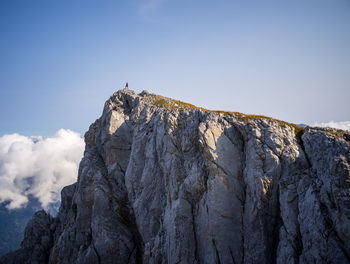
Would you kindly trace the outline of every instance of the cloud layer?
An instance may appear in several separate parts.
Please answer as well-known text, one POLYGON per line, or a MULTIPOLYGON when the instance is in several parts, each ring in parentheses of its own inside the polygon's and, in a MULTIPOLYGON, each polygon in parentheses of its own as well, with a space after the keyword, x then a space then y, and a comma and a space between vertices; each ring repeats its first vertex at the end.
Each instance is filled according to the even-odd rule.
MULTIPOLYGON (((60 199, 60 191, 65 186, 73 183, 77 180, 78 167, 84 151, 84 141, 79 134, 70 130, 60 129, 54 136, 46 138, 40 137, 28 137, 17 134, 11 134, 0 137, 0 203, 7 202, 7 209, 13 209, 25 207, 30 196, 37 198, 41 204, 43 208, 48 209, 50 204, 57 203, 60 199)), ((350 121, 337 122, 331 121, 329 122, 315 123, 311 126, 328 127, 332 127, 350 131, 350 121)))
POLYGON ((345 130, 349 130, 350 132, 350 121, 344 121, 340 122, 330 121, 331 122, 321 123, 315 123, 311 126, 326 127, 331 127, 345 130))
POLYGON ((5 135, 0 138, 0 203, 8 201, 7 208, 10 209, 20 208, 26 206, 29 197, 32 196, 38 199, 44 209, 47 209, 50 204, 60 200, 60 191, 65 186, 74 183, 77 178, 78 166, 83 154, 84 148, 84 141, 79 134, 70 130, 60 129, 54 136, 46 138, 40 137, 27 137, 22 135, 16 134, 5 135))

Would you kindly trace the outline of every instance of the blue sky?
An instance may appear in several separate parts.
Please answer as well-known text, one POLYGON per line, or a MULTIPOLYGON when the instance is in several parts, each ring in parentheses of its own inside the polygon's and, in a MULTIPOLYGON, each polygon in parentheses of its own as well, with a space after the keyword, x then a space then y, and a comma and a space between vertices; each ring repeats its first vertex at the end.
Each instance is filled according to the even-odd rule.
POLYGON ((295 123, 308 123, 350 120, 350 0, 242 1, 208 1, 156 0, 104 1, 33 1, 1 0, 0 8, 0 135, 14 133, 47 136, 62 128, 84 133, 92 122, 100 116, 104 102, 114 91, 123 87, 125 80, 137 92, 147 89, 151 92, 178 99, 211 109, 229 110, 270 116, 295 123))

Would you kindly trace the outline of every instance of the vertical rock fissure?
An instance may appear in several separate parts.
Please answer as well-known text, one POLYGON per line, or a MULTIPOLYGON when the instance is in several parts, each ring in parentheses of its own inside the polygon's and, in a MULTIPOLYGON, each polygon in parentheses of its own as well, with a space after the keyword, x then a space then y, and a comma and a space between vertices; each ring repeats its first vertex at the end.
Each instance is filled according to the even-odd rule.
MULTIPOLYGON (((129 195, 127 191, 126 190, 124 199, 125 203, 119 203, 120 207, 121 205, 120 211, 123 212, 124 218, 124 223, 129 229, 132 234, 135 245, 130 254, 129 258, 131 258, 133 251, 136 250, 136 257, 137 263, 141 263, 143 262, 143 258, 144 244, 136 222, 135 214, 132 206, 130 203, 129 195)), ((120 170, 123 174, 124 182, 124 186, 125 184, 125 172, 119 164, 118 165, 120 170)), ((130 156, 129 159, 130 161, 130 156)))
POLYGON ((302 137, 302 133, 301 135, 298 139, 297 137, 297 142, 300 147, 300 148, 304 154, 306 160, 309 168, 313 167, 312 166, 311 161, 306 150, 305 149, 303 138, 302 137))
POLYGON ((242 183, 243 196, 241 200, 241 213, 240 217, 241 223, 241 250, 242 254, 241 255, 241 259, 240 263, 244 263, 245 257, 245 248, 244 244, 245 242, 244 221, 245 208, 246 200, 247 185, 245 182, 244 177, 244 173, 246 166, 246 154, 247 156, 246 149, 246 143, 245 139, 244 130, 240 127, 236 125, 234 125, 234 126, 239 133, 241 139, 242 145, 242 153, 241 158, 242 165, 241 163, 240 179, 241 185, 242 183))
POLYGON ((144 93, 136 94, 128 89, 116 93, 107 101, 101 118, 91 126, 85 136, 86 148, 79 170, 76 187, 63 191, 61 209, 54 223, 44 227, 40 221, 30 226, 21 249, 4 258, 0 258, 0 263, 26 263, 24 261, 58 263, 99 263, 119 261, 125 263, 204 263, 310 263, 329 262, 350 263, 349 232, 349 146, 337 133, 344 133, 328 129, 306 128, 295 136, 291 129, 272 119, 239 116, 230 113, 220 114, 203 110, 194 110, 179 103, 169 109, 163 105, 172 103, 171 99, 144 93), (50 259, 44 259, 45 251, 50 252, 50 259), (49 243, 50 238, 54 241, 54 247, 49 243))
POLYGON ((130 261, 134 251, 135 251, 136 247, 135 245, 130 252, 128 256, 128 262, 126 263, 130 263, 130 261))
MULTIPOLYGON (((303 250, 303 244, 302 235, 300 231, 300 224, 298 220, 296 222, 297 228, 296 233, 297 231, 296 244, 296 248, 294 248, 296 254, 298 260, 302 254, 303 250)), ((299 207, 297 207, 297 220, 299 216, 299 207)), ((298 198, 299 200, 299 197, 298 198)))
POLYGON ((243 189, 243 195, 241 203, 242 210, 241 215, 241 229, 242 227, 241 236, 241 246, 242 256, 241 263, 244 263, 245 255, 245 249, 244 245, 245 241, 244 233, 245 235, 244 228, 244 218, 245 210, 246 196, 247 186, 244 180, 244 171, 246 167, 246 157, 245 148, 246 143, 243 136, 242 132, 239 129, 242 140, 242 153, 243 151, 242 159, 241 174, 241 178, 240 182, 241 182, 243 186, 242 191, 243 189))
POLYGON ((195 257, 195 261, 196 260, 198 264, 200 264, 200 260, 198 251, 198 247, 197 234, 196 230, 195 213, 195 207, 191 202, 192 216, 192 223, 193 231, 195 246, 195 255, 194 253, 195 257))
POLYGON ((229 246, 229 250, 233 264, 236 264, 236 262, 233 255, 231 248, 229 246))
POLYGON ((277 197, 276 198, 277 203, 276 208, 276 213, 275 215, 276 219, 274 224, 273 225, 272 239, 271 252, 272 252, 270 261, 272 261, 269 263, 276 263, 277 257, 277 253, 278 245, 280 241, 279 239, 279 235, 280 227, 282 226, 283 222, 281 215, 279 196, 279 186, 277 183, 277 188, 276 193, 277 197))
POLYGON ((215 239, 213 237, 212 241, 214 248, 214 249, 216 253, 216 262, 217 264, 221 264, 221 262, 219 252, 216 245, 215 239))
POLYGON ((130 210, 132 210, 132 214, 128 217, 131 221, 131 231, 133 235, 133 239, 135 243, 136 247, 136 257, 137 263, 143 263, 143 259, 144 245, 142 238, 142 237, 137 226, 136 220, 134 214, 133 209, 130 210))
POLYGON ((98 263, 101 264, 101 258, 93 242, 92 244, 93 248, 98 260, 98 263))

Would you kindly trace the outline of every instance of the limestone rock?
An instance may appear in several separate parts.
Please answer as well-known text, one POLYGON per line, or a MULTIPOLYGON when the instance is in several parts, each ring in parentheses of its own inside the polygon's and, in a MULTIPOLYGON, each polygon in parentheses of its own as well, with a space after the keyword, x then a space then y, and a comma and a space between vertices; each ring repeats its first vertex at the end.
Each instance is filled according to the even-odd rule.
POLYGON ((295 127, 280 121, 261 117, 257 118, 235 113, 222 113, 212 112, 175 100, 144 92, 137 94, 130 90, 124 89, 114 94, 105 104, 102 116, 92 124, 85 135, 86 149, 80 165, 77 183, 62 189, 62 203, 58 216, 54 219, 42 212, 37 213, 29 224, 20 250, 1 258, 2 263, 17 263, 24 259, 32 263, 265 263, 350 263, 350 147, 344 132, 315 128, 304 128, 302 138, 296 136, 295 127))
POLYGON ((53 220, 51 216, 47 214, 44 210, 42 210, 35 213, 33 217, 28 223, 25 230, 24 238, 21 244, 21 248, 16 251, 3 256, 0 260, 1 263, 11 264, 24 263, 47 263, 53 242, 53 235, 54 231, 53 224, 53 220))

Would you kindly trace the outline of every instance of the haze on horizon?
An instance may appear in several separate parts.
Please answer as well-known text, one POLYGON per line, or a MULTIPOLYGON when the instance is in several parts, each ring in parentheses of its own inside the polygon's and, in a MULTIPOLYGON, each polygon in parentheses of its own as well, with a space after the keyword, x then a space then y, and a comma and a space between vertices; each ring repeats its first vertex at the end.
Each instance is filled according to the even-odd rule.
POLYGON ((350 120, 350 2, 345 0, 333 1, 319 0, 301 1, 175 1, 171 0, 93 1, 5 1, 0 1, 0 118, 1 122, 0 135, 18 133, 28 136, 37 135, 50 136, 63 127, 83 134, 92 122, 101 114, 104 101, 116 90, 123 88, 125 81, 129 82, 131 89, 140 92, 144 89, 210 109, 228 110, 269 116, 295 123, 336 122, 350 120))

